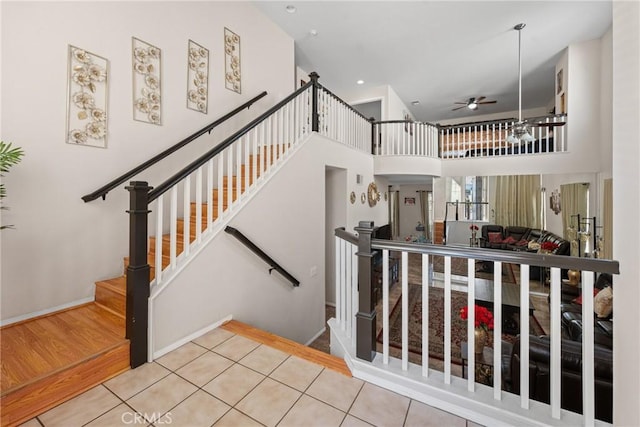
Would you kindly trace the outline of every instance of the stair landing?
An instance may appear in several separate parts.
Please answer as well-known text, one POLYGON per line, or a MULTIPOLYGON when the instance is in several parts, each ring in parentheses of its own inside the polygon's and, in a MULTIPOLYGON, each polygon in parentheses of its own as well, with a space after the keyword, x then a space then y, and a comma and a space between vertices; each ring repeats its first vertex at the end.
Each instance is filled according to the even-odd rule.
POLYGON ((0 360, 1 373, 0 386, 1 426, 16 425, 129 369, 129 341, 125 339, 125 322, 123 318, 94 303, 83 305, 5 326, 1 329, 0 360))

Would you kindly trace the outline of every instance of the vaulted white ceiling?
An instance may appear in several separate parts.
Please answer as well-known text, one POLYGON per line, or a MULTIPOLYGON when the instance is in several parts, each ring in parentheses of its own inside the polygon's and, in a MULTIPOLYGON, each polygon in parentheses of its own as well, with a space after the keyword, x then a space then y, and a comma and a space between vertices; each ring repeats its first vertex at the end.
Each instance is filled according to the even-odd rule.
POLYGON ((611 1, 591 1, 262 1, 257 1, 255 5, 295 40, 296 64, 308 72, 317 71, 322 84, 339 95, 347 94, 353 99, 374 87, 388 84, 396 91, 417 120, 434 122, 447 119, 518 110, 518 33, 512 28, 521 21, 527 25, 522 34, 523 109, 543 107, 551 103, 554 95, 555 65, 563 51, 568 45, 602 37, 612 23, 611 1), (479 95, 498 102, 492 105, 484 105, 474 112, 464 108, 453 113, 454 104, 479 95), (295 13, 286 12, 286 5, 296 6, 295 13), (361 78, 363 85, 355 85, 361 78))

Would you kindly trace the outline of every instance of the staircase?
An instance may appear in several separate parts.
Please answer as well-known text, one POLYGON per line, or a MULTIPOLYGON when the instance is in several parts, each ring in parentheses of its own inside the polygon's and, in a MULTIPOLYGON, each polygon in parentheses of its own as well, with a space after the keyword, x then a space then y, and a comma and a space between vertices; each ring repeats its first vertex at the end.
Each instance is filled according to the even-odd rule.
MULTIPOLYGON (((2 327, 2 349, 1 426, 17 425, 129 369, 129 341, 125 338, 126 302, 126 275, 95 282, 95 302, 2 327)), ((247 183, 252 186, 254 177, 254 155, 249 155, 249 165, 240 165, 240 176, 223 176, 222 189, 213 189, 213 221, 218 219, 219 191, 222 191, 222 213, 229 209, 228 197, 231 190, 232 203, 247 191, 247 183)), ((256 172, 256 178, 266 168, 268 156, 271 165, 285 153, 287 145, 271 146, 270 156, 256 155, 255 164, 260 166, 256 172)), ((149 261, 151 281, 156 275, 156 237, 152 235, 149 239, 149 261)), ((180 217, 177 221, 177 232, 176 251, 178 256, 184 249, 184 239, 185 219, 180 217)), ((190 242, 195 241, 197 220, 196 203, 191 203, 189 223, 190 242)), ((162 268, 169 266, 170 235, 162 235, 162 268)), ((201 232, 207 229, 207 206, 205 202, 201 208, 201 232)), ((124 269, 125 273, 130 259, 124 257, 124 269)))

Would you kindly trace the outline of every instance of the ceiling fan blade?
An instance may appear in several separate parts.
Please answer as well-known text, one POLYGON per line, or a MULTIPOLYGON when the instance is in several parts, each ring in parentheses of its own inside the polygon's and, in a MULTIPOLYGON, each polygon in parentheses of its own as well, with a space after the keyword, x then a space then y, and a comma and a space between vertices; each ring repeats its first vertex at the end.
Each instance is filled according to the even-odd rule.
POLYGON ((466 103, 465 105, 458 107, 452 109, 451 111, 455 111, 466 107, 466 103))
POLYGON ((534 122, 536 123, 532 123, 529 125, 536 127, 556 127, 563 126, 567 123, 565 122, 551 122, 547 123, 543 122, 534 122))
POLYGON ((476 103, 481 103, 479 102, 483 100, 487 97, 483 96, 481 96, 475 99, 476 103))
POLYGON ((494 100, 492 101, 477 102, 479 103, 477 104, 494 104, 498 102, 494 100))
POLYGON ((469 103, 467 102, 454 102, 454 104, 461 104, 466 105, 469 103))

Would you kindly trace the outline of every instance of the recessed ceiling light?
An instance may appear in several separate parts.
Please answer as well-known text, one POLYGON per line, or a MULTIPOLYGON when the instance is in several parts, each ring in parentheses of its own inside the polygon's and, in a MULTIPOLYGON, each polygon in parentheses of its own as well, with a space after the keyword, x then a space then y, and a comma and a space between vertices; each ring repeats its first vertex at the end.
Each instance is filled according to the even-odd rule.
POLYGON ((363 80, 359 80, 356 82, 359 86, 360 85, 364 84, 364 81, 363 80))
POLYGON ((285 8, 285 10, 289 13, 295 13, 296 11, 296 7, 292 5, 287 5, 285 8))
POLYGON ((420 101, 416 100, 414 101, 412 101, 411 104, 415 106, 419 105, 420 103, 420 101))
POLYGON ((309 32, 309 34, 313 36, 317 36, 318 34, 317 30, 313 29, 312 28, 309 32))

